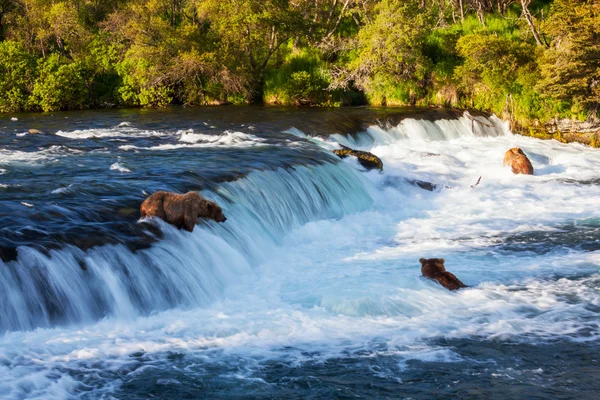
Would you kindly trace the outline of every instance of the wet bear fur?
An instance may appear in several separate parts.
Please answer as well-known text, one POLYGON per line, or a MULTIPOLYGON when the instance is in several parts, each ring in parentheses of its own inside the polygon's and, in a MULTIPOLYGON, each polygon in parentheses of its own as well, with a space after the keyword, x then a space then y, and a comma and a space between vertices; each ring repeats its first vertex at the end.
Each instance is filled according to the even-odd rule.
POLYGON ((183 194, 179 194, 163 191, 158 191, 147 198, 141 205, 141 217, 158 217, 180 229, 184 229, 192 233, 198 217, 211 219, 217 222, 225 222, 226 218, 223 213, 221 207, 214 202, 206 199, 201 196, 196 192, 190 192, 183 194))
POLYGON ((510 149, 505 153, 504 162, 505 166, 509 165, 511 167, 513 174, 519 174, 534 175, 534 169, 529 159, 520 148, 516 147, 510 149))
POLYGON ((442 258, 436 258, 426 259, 422 258, 419 260, 422 266, 421 271, 423 276, 436 281, 444 287, 452 291, 467 287, 467 286, 454 275, 446 270, 444 264, 445 260, 442 258))

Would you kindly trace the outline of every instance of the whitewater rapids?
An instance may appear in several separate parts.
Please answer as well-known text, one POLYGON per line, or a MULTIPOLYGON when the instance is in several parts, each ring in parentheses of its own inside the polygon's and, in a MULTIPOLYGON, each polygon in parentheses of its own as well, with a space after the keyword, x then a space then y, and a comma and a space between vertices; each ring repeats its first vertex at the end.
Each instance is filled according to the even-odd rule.
MULTIPOLYGON (((159 223, 165 236, 148 248, 134 252, 121 245, 106 245, 83 251, 71 245, 46 252, 21 246, 17 260, 0 262, 0 397, 8 399, 39 398, 116 398, 126 396, 132 385, 170 388, 176 395, 188 378, 220 385, 242 386, 256 394, 281 383, 263 371, 275 364, 291 369, 330 363, 334 360, 392 357, 394 365, 384 370, 369 366, 368 373, 401 389, 413 362, 452 364, 476 362, 440 340, 474 340, 534 344, 558 342, 591 343, 600 340, 600 207, 600 151, 577 144, 564 144, 513 135, 499 119, 478 117, 484 124, 464 115, 461 119, 429 121, 407 118, 396 126, 375 125, 356 135, 307 136, 299 125, 284 131, 274 143, 259 127, 245 134, 242 126, 214 137, 182 128, 172 143, 163 143, 165 132, 156 132, 155 142, 119 145, 120 162, 106 162, 106 169, 124 174, 140 170, 125 159, 130 152, 161 152, 189 146, 200 149, 222 146, 234 151, 280 146, 321 151, 324 162, 253 171, 238 179, 219 183, 200 193, 223 204, 227 224, 202 223, 190 234, 159 223), (420 276, 420 257, 445 257, 446 267, 471 288, 452 293, 420 276), (327 152, 340 144, 374 153, 384 161, 384 173, 363 171, 354 159, 338 160, 327 152), (514 175, 502 163, 505 150, 520 146, 533 162, 535 176, 514 175), (441 189, 429 192, 410 183, 416 180, 436 183, 441 189)), ((76 150, 53 147, 37 152, 34 158, 4 150, 0 151, 0 168, 9 171, 20 163, 43 164, 76 156, 76 150)), ((111 139, 138 134, 128 123, 108 130, 61 131, 58 135, 70 140, 111 139)), ((547 367, 543 366, 518 372, 536 378, 547 367)), ((514 374, 520 367, 508 371, 490 366, 489 373, 514 374)), ((144 141, 155 131, 139 130, 144 141)))

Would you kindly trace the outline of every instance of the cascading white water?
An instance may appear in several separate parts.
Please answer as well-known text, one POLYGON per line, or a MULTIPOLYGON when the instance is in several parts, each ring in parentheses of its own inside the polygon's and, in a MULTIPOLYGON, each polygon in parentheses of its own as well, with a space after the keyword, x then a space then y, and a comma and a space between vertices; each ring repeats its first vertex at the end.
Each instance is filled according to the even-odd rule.
POLYGON ((212 221, 198 226, 193 233, 181 232, 160 221, 165 238, 148 249, 133 253, 123 245, 107 245, 84 252, 72 246, 44 254, 34 248, 20 247, 18 260, 4 264, 0 260, 0 330, 16 330, 78 322, 90 322, 103 317, 133 318, 140 315, 177 306, 205 306, 223 295, 226 287, 244 279, 249 279, 264 253, 269 251, 287 231, 315 219, 335 218, 367 208, 372 201, 364 180, 355 170, 344 165, 338 166, 331 157, 330 162, 314 167, 297 166, 273 171, 256 171, 237 181, 223 184, 216 193, 204 192, 204 196, 220 201, 228 218, 227 223, 218 225, 212 221))
MULTIPOLYGON (((272 171, 256 171, 237 181, 222 184, 216 193, 204 192, 205 196, 221 203, 229 219, 226 225, 204 224, 192 234, 178 232, 168 225, 158 222, 167 236, 151 248, 133 253, 123 245, 110 245, 94 248, 86 252, 72 246, 59 250, 51 250, 46 254, 32 248, 20 247, 18 260, 4 264, 0 259, 0 330, 17 330, 79 322, 90 322, 105 317, 129 318, 178 306, 206 306, 223 294, 226 287, 252 275, 252 270, 288 231, 313 220, 336 218, 368 208, 375 193, 367 179, 344 163, 336 165, 333 156, 323 153, 325 164, 317 167, 297 167, 272 171)), ((374 125, 356 139, 332 134, 330 143, 338 142, 354 147, 392 143, 404 140, 439 140, 478 135, 496 136, 504 132, 504 126, 496 119, 465 116, 458 120, 420 121, 408 119, 388 131, 374 125)), ((96 137, 94 131, 58 134, 68 137, 83 138, 96 137)), ((316 140, 326 149, 335 145, 316 140)), ((104 135, 111 137, 120 133, 116 130, 104 135)), ((185 132, 186 138, 195 135, 185 132)))
POLYGON ((396 126, 384 127, 377 125, 370 126, 367 131, 355 137, 332 135, 332 139, 351 147, 369 147, 373 145, 389 145, 401 141, 444 141, 462 138, 477 137, 494 137, 503 136, 509 133, 505 123, 493 115, 489 117, 479 116, 473 117, 466 111, 461 118, 452 120, 443 119, 434 121, 420 120, 408 118, 396 126))

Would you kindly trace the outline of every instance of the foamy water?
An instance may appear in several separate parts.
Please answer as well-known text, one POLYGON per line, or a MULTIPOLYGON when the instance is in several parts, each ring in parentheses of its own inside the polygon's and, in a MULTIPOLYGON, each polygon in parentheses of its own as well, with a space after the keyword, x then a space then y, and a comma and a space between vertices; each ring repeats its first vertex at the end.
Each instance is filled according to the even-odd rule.
MULTIPOLYGON (((600 294, 597 289, 600 278, 600 210, 596 199, 600 196, 600 151, 585 146, 513 136, 498 119, 479 117, 484 125, 467 116, 457 120, 424 121, 409 119, 391 128, 372 127, 354 140, 342 135, 308 139, 299 126, 289 132, 290 146, 311 141, 327 151, 341 144, 374 152, 384 161, 384 173, 364 171, 354 159, 324 165, 259 171, 202 193, 224 204, 227 224, 200 224, 192 234, 161 224, 165 237, 149 249, 133 254, 120 247, 97 248, 75 256, 86 258, 97 298, 110 306, 107 315, 99 319, 88 303, 72 307, 69 323, 34 329, 8 329, 0 339, 0 398, 94 398, 127 393, 127 383, 149 378, 156 387, 182 388, 181 376, 250 386, 255 394, 277 385, 260 372, 273 362, 299 369, 311 364, 326 365, 333 360, 392 357, 398 368, 368 372, 400 389, 415 360, 425 363, 468 363, 473 361, 450 346, 439 345, 438 340, 482 340, 541 345, 558 341, 589 343, 599 340, 600 294), (471 287, 454 293, 420 276, 420 257, 445 257, 446 267, 471 287), (531 159, 535 176, 515 176, 502 162, 505 150, 519 145, 531 159), (410 183, 418 179, 440 185, 432 193, 410 183), (177 290, 183 301, 173 301, 159 290, 177 290), (162 286, 154 282, 147 268, 161 272, 162 286), (127 288, 129 284, 149 292, 140 294, 127 288)), ((20 259, 23 268, 41 264, 55 275, 54 284, 73 289, 71 302, 86 298, 89 281, 65 248, 46 256, 32 251, 20 259)), ((216 136, 180 131, 182 145, 251 147, 265 139, 250 134, 228 131, 216 136)), ((18 309, 21 292, 6 296, 3 315, 8 315, 6 298, 18 309)), ((123 174, 129 171, 120 161, 106 166, 123 174)), ((98 132, 80 132, 78 138, 97 137, 98 132)), ((9 161, 23 157, 6 155, 9 161)))
POLYGON ((87 129, 82 130, 64 131, 60 130, 55 133, 55 135, 71 139, 84 139, 107 138, 132 137, 158 137, 165 136, 166 133, 152 130, 141 130, 131 126, 129 123, 125 122, 120 124, 117 126, 109 128, 87 129))

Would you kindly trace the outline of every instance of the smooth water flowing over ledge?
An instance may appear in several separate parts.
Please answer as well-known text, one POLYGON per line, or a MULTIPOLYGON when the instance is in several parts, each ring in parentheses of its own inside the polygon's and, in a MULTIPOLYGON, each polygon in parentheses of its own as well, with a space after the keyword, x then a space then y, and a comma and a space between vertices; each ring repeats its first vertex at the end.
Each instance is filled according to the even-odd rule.
POLYGON ((36 327, 95 320, 104 317, 132 318, 153 311, 163 310, 177 306, 205 306, 221 296, 226 285, 250 278, 253 269, 261 259, 260 255, 276 244, 289 230, 316 219, 338 218, 350 213, 366 209, 372 201, 358 172, 345 165, 326 164, 322 166, 308 167, 299 166, 273 171, 256 171, 237 181, 224 184, 214 193, 206 192, 204 196, 217 200, 223 207, 230 223, 221 226, 212 221, 190 233, 180 231, 159 221, 164 237, 149 248, 133 253, 123 245, 100 246, 85 252, 71 246, 61 250, 51 250, 48 255, 26 247, 19 248, 19 260, 0 264, 0 330, 30 329, 36 327))
POLYGON ((20 243, 17 258, 0 264, 0 398, 87 398, 276 397, 301 398, 345 397, 480 398, 591 398, 600 388, 596 379, 600 354, 599 237, 600 151, 581 146, 514 136, 495 117, 454 115, 424 120, 386 111, 386 116, 364 125, 372 110, 345 110, 347 117, 316 110, 298 115, 287 111, 258 109, 257 114, 215 115, 224 111, 170 115, 160 112, 123 120, 118 113, 71 114, 81 122, 53 128, 61 136, 31 137, 20 128, 0 134, 0 181, 3 206, 1 239, 5 248, 20 243), (229 220, 224 224, 201 221, 191 235, 160 222, 138 221, 137 210, 146 190, 197 190, 222 205, 229 220), (446 266, 472 288, 454 293, 420 277, 419 257, 446 257, 446 266), (383 159, 384 172, 364 172, 354 159, 339 160, 328 152, 339 143, 372 152, 383 159), (521 146, 534 164, 536 176, 516 176, 501 165, 504 151, 521 146), (74 238, 112 238, 90 247, 62 232, 72 229, 74 238), (440 185, 431 193, 414 184, 417 180, 440 185), (107 116, 99 128, 89 116, 107 116))

